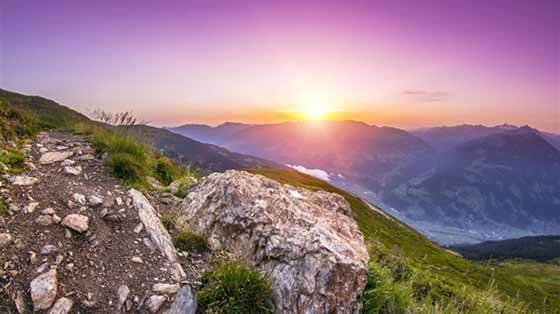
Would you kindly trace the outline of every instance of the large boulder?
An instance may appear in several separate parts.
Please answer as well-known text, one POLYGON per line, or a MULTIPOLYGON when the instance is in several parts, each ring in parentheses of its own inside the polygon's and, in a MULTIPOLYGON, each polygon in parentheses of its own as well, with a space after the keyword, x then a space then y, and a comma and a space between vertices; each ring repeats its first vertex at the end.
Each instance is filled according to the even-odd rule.
POLYGON ((268 274, 274 293, 276 313, 343 313, 361 313, 361 295, 366 283, 369 257, 362 234, 352 216, 351 208, 344 198, 336 194, 321 191, 315 192, 282 184, 259 175, 238 171, 211 174, 192 190, 182 203, 183 216, 180 221, 206 236, 212 249, 226 248, 234 255, 268 274))

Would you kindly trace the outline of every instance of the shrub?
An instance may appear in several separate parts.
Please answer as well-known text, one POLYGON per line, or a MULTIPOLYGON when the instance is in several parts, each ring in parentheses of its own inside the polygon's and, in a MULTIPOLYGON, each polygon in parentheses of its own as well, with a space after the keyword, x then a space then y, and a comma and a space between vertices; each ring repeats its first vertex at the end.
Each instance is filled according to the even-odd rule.
POLYGON ((204 273, 202 277, 203 287, 198 294, 200 313, 227 314, 256 314, 273 313, 273 303, 272 290, 266 275, 255 270, 238 261, 225 261, 214 270, 210 272, 204 273))
POLYGON ((165 185, 169 185, 172 182, 175 175, 174 166, 172 162, 168 159, 161 157, 157 159, 154 171, 155 176, 158 181, 165 185))
POLYGON ((26 158, 26 157, 22 152, 13 150, 15 151, 5 151, 1 153, 0 154, 0 162, 1 162, 7 166, 8 166, 11 171, 19 171, 23 170, 25 164, 26 158))
POLYGON ((117 153, 115 154, 110 154, 106 161, 106 165, 111 171, 114 176, 122 179, 129 183, 135 183, 141 180, 141 178, 145 175, 143 166, 141 162, 134 158, 130 155, 123 153, 117 153))
POLYGON ((189 187, 192 181, 190 180, 193 180, 192 175, 189 174, 178 181, 178 185, 176 190, 173 194, 177 197, 181 198, 185 198, 187 196, 189 187))
POLYGON ((3 201, 0 200, 0 216, 2 216, 6 214, 6 207, 3 201))
POLYGON ((174 243, 176 248, 182 251, 193 251, 200 252, 208 250, 208 244, 204 236, 194 232, 189 228, 182 228, 175 236, 174 243))
POLYGON ((381 266, 374 262, 371 262, 369 266, 368 277, 368 281, 363 294, 364 305, 363 303, 363 314, 403 314, 408 313, 407 309, 409 308, 411 302, 409 293, 406 286, 393 280, 393 275, 389 269, 381 266))
POLYGON ((169 231, 173 230, 176 226, 177 214, 176 214, 172 212, 166 212, 161 215, 161 219, 160 220, 165 228, 169 231))

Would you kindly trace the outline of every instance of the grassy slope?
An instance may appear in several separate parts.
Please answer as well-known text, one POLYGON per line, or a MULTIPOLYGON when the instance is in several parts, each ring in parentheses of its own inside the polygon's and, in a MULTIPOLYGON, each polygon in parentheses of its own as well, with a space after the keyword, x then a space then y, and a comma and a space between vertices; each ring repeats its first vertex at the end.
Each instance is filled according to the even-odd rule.
MULTIPOLYGON (((330 185, 322 181, 295 171, 261 169, 252 171, 259 173, 281 182, 314 190, 325 190, 340 194, 348 200, 356 214, 358 223, 372 251, 389 256, 399 256, 406 260, 408 266, 439 276, 450 286, 456 286, 458 290, 463 285, 485 290, 493 279, 499 290, 514 298, 518 298, 541 310, 560 308, 560 270, 557 266, 517 261, 491 265, 485 265, 472 263, 439 247, 408 226, 372 210, 360 199, 330 185), (543 300, 547 300, 548 306, 543 306, 543 300)), ((33 96, 26 96, 6 91, 0 89, 0 101, 33 118, 43 127, 72 130, 76 125, 83 124, 94 127, 98 125, 86 117, 74 111, 47 99, 33 96)), ((116 143, 120 143, 123 139, 117 138, 116 143)), ((552 313, 552 309, 545 312, 552 313)), ((139 147, 131 147, 135 150, 139 147)))
POLYGON ((325 182, 310 176, 292 170, 256 169, 250 172, 261 174, 280 182, 313 190, 323 190, 340 194, 350 203, 356 215, 356 220, 365 237, 367 245, 372 246, 372 252, 379 252, 383 254, 400 256, 406 260, 407 265, 417 270, 423 271, 427 274, 434 274, 443 279, 449 286, 460 289, 464 286, 469 286, 480 290, 487 289, 493 280, 496 288, 512 298, 518 299, 528 304, 534 309, 540 310, 546 313, 551 313, 560 307, 560 267, 553 265, 548 265, 522 261, 510 262, 492 265, 485 265, 471 262, 438 246, 408 226, 396 220, 370 209, 368 205, 358 198, 325 182))

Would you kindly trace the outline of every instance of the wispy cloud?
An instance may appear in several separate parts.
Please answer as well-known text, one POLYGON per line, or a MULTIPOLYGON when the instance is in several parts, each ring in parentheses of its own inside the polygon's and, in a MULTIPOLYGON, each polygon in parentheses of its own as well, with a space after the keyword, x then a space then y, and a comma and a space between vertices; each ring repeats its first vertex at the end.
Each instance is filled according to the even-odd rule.
POLYGON ((406 97, 411 98, 416 101, 421 102, 438 102, 446 99, 451 95, 447 92, 443 91, 436 91, 416 90, 405 90, 401 93, 406 97))

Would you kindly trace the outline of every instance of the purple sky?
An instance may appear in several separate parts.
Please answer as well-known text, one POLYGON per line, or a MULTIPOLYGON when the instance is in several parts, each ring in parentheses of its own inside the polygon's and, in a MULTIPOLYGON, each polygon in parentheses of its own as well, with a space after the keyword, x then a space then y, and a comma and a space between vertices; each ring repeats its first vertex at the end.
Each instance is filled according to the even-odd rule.
POLYGON ((292 112, 311 106, 326 106, 336 118, 358 119, 377 124, 410 127, 463 123, 497 124, 505 122, 524 124, 560 132, 560 0, 394 1, 168 1, 47 1, 3 0, 0 5, 0 88, 45 96, 85 112, 100 108, 111 111, 133 110, 136 115, 157 125, 173 125, 185 122, 219 123, 223 121, 268 122, 289 119, 292 112))

